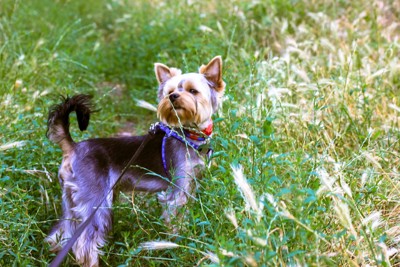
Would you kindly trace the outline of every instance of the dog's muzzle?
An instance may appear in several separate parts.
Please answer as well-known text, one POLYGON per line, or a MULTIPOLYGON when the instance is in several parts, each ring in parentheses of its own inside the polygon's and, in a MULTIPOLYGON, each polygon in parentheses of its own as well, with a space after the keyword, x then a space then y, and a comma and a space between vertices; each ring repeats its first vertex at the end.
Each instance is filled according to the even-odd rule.
POLYGON ((178 97, 179 99, 179 94, 175 93, 173 93, 169 95, 169 98, 171 102, 174 102, 178 97))

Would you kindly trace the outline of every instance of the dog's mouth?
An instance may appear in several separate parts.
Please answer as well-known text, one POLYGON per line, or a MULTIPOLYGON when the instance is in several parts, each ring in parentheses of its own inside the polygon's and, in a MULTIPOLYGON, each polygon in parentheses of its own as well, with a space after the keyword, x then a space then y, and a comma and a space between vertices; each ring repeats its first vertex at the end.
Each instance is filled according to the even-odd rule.
POLYGON ((171 107, 171 111, 176 110, 183 110, 184 108, 178 104, 172 104, 171 107))
POLYGON ((172 102, 168 100, 170 99, 166 99, 160 102, 158 109, 158 116, 160 120, 167 124, 171 126, 179 126, 180 124, 185 125, 192 124, 193 122, 197 122, 198 119, 196 114, 197 110, 195 105, 189 101, 183 102, 185 101, 176 100, 172 102))

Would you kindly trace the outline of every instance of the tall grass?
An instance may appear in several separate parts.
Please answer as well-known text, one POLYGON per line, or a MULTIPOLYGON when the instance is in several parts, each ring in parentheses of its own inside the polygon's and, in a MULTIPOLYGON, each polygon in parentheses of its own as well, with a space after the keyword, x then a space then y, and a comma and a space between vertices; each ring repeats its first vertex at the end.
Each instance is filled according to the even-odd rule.
MULTIPOLYGON (((114 208, 114 229, 102 257, 103 266, 399 266, 400 232, 400 173, 400 121, 399 2, 358 0, 349 2, 321 1, 113 1, 109 0, 67 1, 32 1, 2 0, 0 7, 0 180, 0 266, 46 266, 54 257, 42 240, 61 213, 61 194, 56 175, 61 153, 45 136, 47 111, 50 105, 59 101, 59 94, 92 93, 101 111, 94 114, 88 132, 80 133, 72 122, 73 139, 80 140, 90 137, 115 135, 122 132, 143 133, 156 118, 154 112, 136 106, 136 99, 156 104, 156 82, 153 72, 153 62, 160 62, 192 72, 216 55, 223 55, 227 91, 222 109, 215 118, 214 156, 212 164, 198 184, 197 201, 190 203, 179 236, 172 235, 159 217, 160 207, 151 195, 122 195, 121 200, 114 208)), ((66 262, 71 265, 74 259, 70 256, 66 262)))

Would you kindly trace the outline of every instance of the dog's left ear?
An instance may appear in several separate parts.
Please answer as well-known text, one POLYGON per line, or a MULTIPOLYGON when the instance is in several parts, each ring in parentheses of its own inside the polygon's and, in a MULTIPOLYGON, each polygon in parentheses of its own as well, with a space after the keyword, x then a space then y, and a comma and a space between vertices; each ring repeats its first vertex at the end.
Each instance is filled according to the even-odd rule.
POLYGON ((216 56, 206 65, 201 66, 199 70, 199 73, 204 75, 206 79, 210 81, 214 84, 214 88, 217 92, 222 93, 225 87, 225 84, 222 79, 222 60, 221 56, 216 56))

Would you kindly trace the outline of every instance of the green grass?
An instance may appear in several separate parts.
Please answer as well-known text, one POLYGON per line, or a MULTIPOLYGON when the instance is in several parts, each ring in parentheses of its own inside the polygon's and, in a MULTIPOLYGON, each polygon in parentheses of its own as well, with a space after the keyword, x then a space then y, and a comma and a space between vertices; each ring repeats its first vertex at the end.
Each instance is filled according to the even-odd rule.
MULTIPOLYGON (((399 6, 396 1, 273 1, 124 1, 98 0, 76 1, 31 1, 3 0, 0 5, 0 193, 0 266, 46 266, 54 257, 43 240, 60 214, 61 193, 56 175, 62 152, 45 138, 47 109, 59 100, 59 94, 92 93, 101 112, 94 114, 88 131, 82 134, 72 122, 73 139, 80 140, 91 137, 116 135, 120 131, 142 134, 157 117, 154 113, 136 106, 135 100, 140 98, 156 105, 156 82, 153 71, 153 62, 160 62, 192 72, 216 55, 222 55, 224 62, 224 78, 227 83, 226 98, 222 109, 215 117, 215 153, 212 166, 205 172, 197 193, 198 201, 191 203, 179 237, 173 238, 160 218, 160 207, 153 195, 124 195, 114 208, 115 226, 101 259, 104 266, 399 266, 400 216, 400 79, 399 6), (153 251, 138 249, 140 244, 149 241, 172 241, 179 247, 153 251)), ((71 254, 66 261, 66 265, 74 264, 71 254)))

